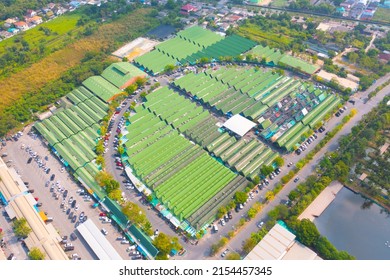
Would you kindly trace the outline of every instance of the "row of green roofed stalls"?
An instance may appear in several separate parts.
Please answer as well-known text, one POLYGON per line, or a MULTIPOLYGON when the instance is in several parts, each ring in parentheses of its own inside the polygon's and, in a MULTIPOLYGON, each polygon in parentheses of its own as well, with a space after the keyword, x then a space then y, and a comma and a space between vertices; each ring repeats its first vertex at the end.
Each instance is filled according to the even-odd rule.
POLYGON ((109 66, 102 72, 101 76, 118 88, 122 90, 129 86, 131 84, 138 78, 147 77, 146 73, 141 70, 135 66, 127 62, 117 62, 119 63, 114 63, 109 66))
POLYGON ((308 132, 313 129, 318 123, 322 122, 325 116, 337 107, 340 102, 340 98, 334 95, 328 95, 325 99, 304 116, 301 120, 292 126, 287 129, 283 134, 275 134, 272 140, 276 142, 280 148, 284 148, 288 151, 291 151, 298 147, 300 143, 304 141, 308 132))
MULTIPOLYGON (((158 251, 153 245, 151 239, 144 234, 143 232, 133 225, 127 228, 128 224, 127 218, 123 215, 118 204, 106 197, 106 193, 96 182, 95 177, 100 170, 100 166, 95 165, 96 154, 94 150, 99 136, 100 122, 107 113, 108 107, 106 98, 101 99, 102 95, 102 91, 97 84, 88 88, 82 86, 69 93, 66 97, 73 105, 65 109, 60 109, 52 116, 40 122, 34 124, 35 129, 45 138, 55 154, 59 157, 65 166, 72 171, 74 176, 96 200, 102 203, 111 214, 111 216, 131 238, 148 258, 153 258, 157 255, 158 251)), ((104 87, 109 82, 100 77, 99 81, 105 80, 100 84, 104 87)), ((114 93, 120 90, 111 84, 108 88, 110 87, 114 93)), ((108 68, 112 69, 112 65, 108 68)))
POLYGON ((258 45, 248 52, 260 60, 265 59, 266 64, 270 66, 274 66, 278 65, 294 69, 299 71, 305 74, 311 75, 315 73, 315 72, 319 70, 319 66, 309 63, 301 59, 292 56, 287 54, 283 54, 280 50, 272 48, 266 46, 258 45))
POLYGON ((202 228, 206 223, 215 218, 218 209, 219 201, 224 201, 225 197, 220 194, 226 188, 236 190, 245 188, 247 181, 242 177, 235 174, 222 164, 213 158, 200 147, 179 134, 180 128, 189 124, 183 131, 184 133, 211 119, 211 115, 207 113, 206 117, 198 118, 204 114, 195 108, 202 108, 165 87, 158 90, 148 95, 145 104, 136 108, 136 114, 129 118, 130 124, 123 139, 128 159, 128 164, 132 169, 135 175, 143 181, 150 189, 154 191, 153 195, 157 200, 156 205, 160 203, 182 223, 189 219, 193 219, 197 221, 193 226, 197 229, 202 228), (198 210, 207 208, 207 212, 198 210), (218 204, 212 204, 215 200, 218 204))
POLYGON ((212 45, 206 48, 188 56, 181 61, 182 64, 187 62, 191 64, 195 64, 202 58, 208 58, 212 60, 218 60, 222 57, 236 57, 248 51, 255 46, 257 46, 255 42, 248 39, 235 34, 228 36, 212 45))
POLYGON ((235 68, 228 68, 222 67, 215 71, 210 70, 197 74, 191 73, 179 79, 175 80, 174 85, 196 99, 217 110, 222 114, 227 115, 241 114, 253 120, 257 120, 266 110, 292 91, 299 86, 299 82, 293 79, 275 74, 270 71, 266 71, 253 69, 235 68))
POLYGON ((130 239, 130 241, 137 244, 137 248, 143 255, 149 259, 152 259, 156 257, 159 251, 153 244, 151 238, 144 233, 144 232, 134 225, 130 224, 128 219, 122 212, 121 206, 117 203, 106 196, 102 202, 109 211, 111 215, 110 215, 124 232, 126 236, 130 239))
POLYGON ((109 102, 118 94, 122 92, 123 91, 112 84, 102 77, 100 76, 94 76, 88 78, 82 83, 84 87, 85 87, 91 91, 104 102, 109 102))
POLYGON ((178 65, 180 61, 186 57, 207 47, 223 39, 224 38, 213 32, 202 28, 198 26, 194 26, 179 32, 176 37, 165 41, 162 43, 156 46, 154 50, 139 57, 134 60, 134 63, 153 75, 156 75, 164 70, 166 65, 178 65))
POLYGON ((154 75, 155 75, 163 71, 166 65, 177 65, 189 63, 193 64, 202 57, 206 57, 212 59, 217 59, 222 56, 226 56, 235 57, 249 50, 257 44, 250 40, 237 35, 226 36, 225 38, 209 30, 196 26, 194 26, 177 33, 176 37, 165 41, 162 43, 156 46, 154 50, 135 59, 134 63, 144 70, 154 75))

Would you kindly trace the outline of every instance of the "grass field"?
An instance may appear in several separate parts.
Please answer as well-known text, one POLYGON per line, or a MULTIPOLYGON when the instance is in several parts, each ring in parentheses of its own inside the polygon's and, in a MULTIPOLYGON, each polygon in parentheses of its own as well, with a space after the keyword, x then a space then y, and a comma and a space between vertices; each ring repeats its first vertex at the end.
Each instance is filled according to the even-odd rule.
POLYGON ((139 9, 131 13, 114 22, 102 25, 94 34, 70 44, 64 48, 51 54, 27 68, 0 80, 1 97, 0 100, 0 117, 3 109, 26 93, 36 91, 48 82, 58 79, 65 71, 81 63, 86 53, 90 51, 100 52, 107 50, 106 54, 114 50, 122 42, 130 41, 144 33, 157 23, 148 16, 150 9, 139 9))
POLYGON ((291 43, 291 39, 285 36, 279 35, 274 34, 276 33, 267 32, 263 30, 258 26, 253 24, 248 24, 238 28, 239 34, 243 36, 247 36, 252 40, 259 42, 266 40, 267 41, 271 41, 279 44, 286 45, 290 44, 291 43))
POLYGON ((284 7, 288 6, 288 0, 272 0, 271 5, 273 7, 284 7))
POLYGON ((379 9, 378 7, 374 15, 373 20, 376 20, 386 22, 390 22, 390 9, 382 8, 380 7, 379 9))
POLYGON ((63 15, 52 20, 41 24, 18 35, 9 39, 0 42, 0 53, 5 52, 7 48, 12 47, 13 44, 16 37, 21 37, 29 43, 31 48, 37 47, 40 43, 44 43, 46 48, 51 49, 55 48, 59 45, 66 41, 70 37, 66 34, 71 31, 80 28, 76 25, 81 16, 82 15, 73 13, 63 15), (47 28, 51 31, 50 35, 45 35, 44 31, 40 30, 41 26, 43 28, 47 28))

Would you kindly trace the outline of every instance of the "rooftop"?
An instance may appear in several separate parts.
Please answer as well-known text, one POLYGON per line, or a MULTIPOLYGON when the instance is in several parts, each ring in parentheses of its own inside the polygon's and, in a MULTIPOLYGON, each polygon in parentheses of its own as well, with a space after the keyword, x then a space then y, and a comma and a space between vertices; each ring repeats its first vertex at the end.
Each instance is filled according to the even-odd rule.
POLYGON ((226 121, 223 125, 226 128, 242 137, 243 136, 254 127, 257 125, 253 122, 242 116, 238 114, 232 117, 226 121))

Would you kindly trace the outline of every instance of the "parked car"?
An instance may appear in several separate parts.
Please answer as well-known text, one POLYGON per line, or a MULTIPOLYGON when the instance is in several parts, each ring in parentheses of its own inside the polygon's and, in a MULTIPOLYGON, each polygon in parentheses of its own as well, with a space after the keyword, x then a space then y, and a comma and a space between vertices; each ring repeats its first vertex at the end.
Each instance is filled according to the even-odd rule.
POLYGON ((77 235, 73 232, 70 234, 70 238, 72 241, 77 239, 77 235))
POLYGON ((222 252, 221 257, 225 257, 229 250, 230 249, 226 249, 222 252))
POLYGON ((297 177, 294 179, 294 183, 298 182, 299 181, 299 177, 297 177))
POLYGON ((101 231, 104 235, 107 235, 108 233, 106 229, 104 228, 102 228, 101 231))

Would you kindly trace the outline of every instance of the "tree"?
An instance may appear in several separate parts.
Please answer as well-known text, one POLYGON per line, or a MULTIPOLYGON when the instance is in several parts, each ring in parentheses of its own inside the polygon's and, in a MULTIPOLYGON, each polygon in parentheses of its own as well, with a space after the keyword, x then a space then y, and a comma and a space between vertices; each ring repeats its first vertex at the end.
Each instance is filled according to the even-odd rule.
POLYGON ((254 239, 250 238, 248 238, 244 243, 242 249, 246 254, 249 254, 257 244, 257 243, 254 239))
POLYGON ((357 59, 358 61, 359 55, 355 52, 349 52, 347 56, 349 61, 352 63, 356 63, 357 59))
POLYGON ((260 181, 260 179, 258 175, 256 175, 253 180, 253 184, 258 185, 260 181))
POLYGON ((122 212, 132 223, 142 227, 147 221, 146 215, 145 214, 143 210, 136 204, 131 202, 126 202, 122 209, 122 212))
POLYGON ((146 92, 142 92, 140 95, 141 98, 144 99, 146 98, 147 94, 146 92))
POLYGON ((165 73, 169 73, 173 71, 175 68, 175 66, 171 64, 169 64, 164 67, 164 71, 165 73))
POLYGON ((297 223, 296 233, 299 240, 305 245, 311 247, 315 245, 318 240, 320 236, 320 234, 314 223, 312 222, 308 219, 304 219, 297 223))
POLYGON ((262 167, 260 169, 261 174, 265 176, 267 176, 272 173, 273 169, 274 170, 272 166, 264 165, 262 165, 262 167))
POLYGON ((119 189, 113 189, 109 192, 108 193, 108 197, 111 199, 118 201, 120 201, 122 197, 122 191, 119 189))
POLYGON ((176 4, 175 1, 171 0, 168 0, 165 5, 165 8, 169 10, 174 10, 176 8, 176 4))
POLYGON ((241 260, 241 257, 239 253, 235 252, 229 252, 231 253, 227 254, 226 259, 229 260, 241 260))
POLYGON ((202 59, 201 57, 199 61, 200 63, 201 64, 205 64, 210 62, 210 59, 207 57, 202 57, 202 59))
POLYGON ((28 254, 30 259, 33 260, 44 260, 45 258, 45 254, 38 249, 37 247, 33 247, 33 249, 32 247, 28 254))
POLYGON ((247 193, 243 192, 236 192, 234 198, 235 196, 235 202, 238 204, 242 204, 246 202, 248 198, 248 197, 247 193))
POLYGON ((95 150, 98 155, 102 155, 103 154, 105 149, 102 141, 99 141, 97 145, 96 146, 95 150))
POLYGON ((282 167, 284 164, 284 159, 280 156, 278 156, 274 161, 274 162, 278 167, 282 167))
POLYGON ((253 219, 256 215, 258 212, 255 208, 251 207, 248 211, 247 214, 249 219, 253 219))
POLYGON ((105 186, 110 182, 108 181, 113 180, 113 176, 109 173, 103 170, 96 174, 95 179, 100 186, 105 186))
POLYGON ((156 259, 166 259, 167 255, 173 250, 180 250, 182 247, 179 242, 177 237, 172 237, 161 232, 153 241, 153 243, 159 251, 159 253, 156 259))
POLYGON ((132 84, 128 86, 125 90, 125 92, 129 94, 130 95, 134 94, 134 93, 137 89, 137 84, 132 84))
POLYGON ((95 160, 97 165, 100 165, 104 167, 105 165, 105 160, 103 156, 102 155, 98 155, 96 158, 96 160, 95 160))
POLYGON ((138 88, 144 86, 147 81, 148 80, 144 77, 138 77, 135 82, 135 84, 136 84, 138 88))
POLYGON ((222 206, 218 209, 217 216, 218 220, 219 219, 223 217, 227 212, 227 211, 226 207, 222 206))
POLYGON ((123 146, 118 146, 118 149, 117 150, 120 155, 122 155, 124 152, 125 151, 123 146))
POLYGON ((269 201, 273 200, 275 196, 273 192, 271 191, 267 191, 267 193, 265 195, 266 200, 269 201))
POLYGON ((115 190, 119 189, 120 187, 120 186, 119 182, 113 179, 108 181, 107 181, 105 185, 105 189, 108 194, 115 190))
POLYGON ((21 218, 16 220, 13 222, 13 229, 16 236, 22 238, 26 238, 32 230, 31 229, 28 224, 26 219, 25 218, 21 218))

